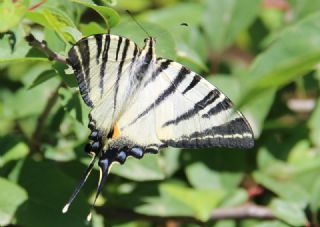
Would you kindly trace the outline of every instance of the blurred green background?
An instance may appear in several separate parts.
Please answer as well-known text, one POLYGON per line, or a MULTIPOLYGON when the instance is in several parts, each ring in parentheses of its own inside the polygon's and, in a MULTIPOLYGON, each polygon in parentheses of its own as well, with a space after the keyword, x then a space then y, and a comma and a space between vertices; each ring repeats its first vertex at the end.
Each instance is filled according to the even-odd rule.
POLYGON ((0 0, 0 189, 0 226, 45 227, 115 226, 120 227, 151 226, 212 226, 216 227, 255 226, 263 227, 276 226, 319 226, 320 216, 320 104, 319 93, 320 67, 320 0, 312 0, 119 0, 43 0, 0 0), (210 149, 195 150, 166 148, 158 155, 146 155, 142 160, 130 159, 122 166, 117 165, 112 169, 109 179, 95 210, 92 223, 84 222, 94 195, 98 178, 98 170, 94 172, 67 214, 62 214, 61 210, 77 183, 90 158, 83 151, 89 133, 87 115, 89 110, 81 100, 73 74, 63 64, 48 60, 44 54, 28 45, 23 37, 31 32, 40 40, 46 40, 50 49, 65 56, 73 42, 87 35, 108 32, 128 37, 141 46, 146 35, 124 11, 129 10, 148 32, 157 39, 157 55, 179 61, 203 76, 218 87, 238 105, 250 122, 256 136, 256 147, 250 150, 210 149))

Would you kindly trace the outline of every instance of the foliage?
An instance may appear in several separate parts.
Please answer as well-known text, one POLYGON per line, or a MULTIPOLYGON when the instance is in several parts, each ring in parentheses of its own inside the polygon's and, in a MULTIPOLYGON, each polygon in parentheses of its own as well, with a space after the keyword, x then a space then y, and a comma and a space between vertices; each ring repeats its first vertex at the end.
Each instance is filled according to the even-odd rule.
MULTIPOLYGON (((153 226, 149 220, 125 220, 122 210, 158 217, 158 221, 171 226, 169 221, 172 216, 190 217, 199 222, 206 222, 208 226, 295 226, 310 225, 319 226, 320 190, 320 102, 319 95, 320 29, 320 0, 240 0, 204 0, 200 1, 158 0, 149 1, 143 0, 128 1, 120 0, 76 0, 18 1, 4 0, 0 3, 0 174, 0 226, 62 226, 153 226), (148 155, 141 160, 130 159, 122 166, 115 166, 112 170, 109 180, 97 205, 106 207, 119 215, 113 217, 98 209, 94 214, 92 223, 86 225, 84 221, 96 188, 97 177, 91 176, 67 215, 60 211, 90 159, 83 151, 89 131, 87 127, 88 109, 81 100, 74 77, 63 64, 49 60, 42 52, 29 46, 24 37, 31 32, 40 40, 46 40, 50 49, 65 56, 72 44, 84 36, 109 31, 130 38, 142 46, 146 35, 126 13, 126 9, 131 10, 143 27, 153 36, 157 38, 157 55, 181 62, 202 75, 217 86, 238 105, 250 122, 256 137, 256 148, 247 151, 222 149, 184 150, 169 148, 156 155, 148 155), (210 216, 215 209, 240 207, 252 203, 260 205, 270 210, 277 220, 232 220, 209 222, 210 216), (185 22, 188 26, 179 26, 185 22)), ((195 226, 185 219, 185 226, 195 226)))

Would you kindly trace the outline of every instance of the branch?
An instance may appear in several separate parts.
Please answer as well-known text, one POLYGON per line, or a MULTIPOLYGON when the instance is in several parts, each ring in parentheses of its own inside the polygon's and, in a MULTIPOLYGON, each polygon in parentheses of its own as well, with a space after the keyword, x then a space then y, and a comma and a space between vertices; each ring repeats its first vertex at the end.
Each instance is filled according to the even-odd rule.
POLYGON ((41 41, 41 42, 36 39, 32 34, 30 34, 25 37, 25 38, 29 45, 38 49, 45 53, 48 57, 49 60, 55 60, 60 62, 64 64, 67 64, 67 61, 65 57, 56 53, 50 49, 49 49, 45 40, 41 41))
POLYGON ((37 124, 30 140, 29 145, 30 150, 30 154, 40 151, 40 143, 44 127, 46 120, 48 117, 51 110, 56 102, 58 98, 58 91, 60 87, 61 87, 63 83, 62 83, 58 85, 58 86, 50 95, 48 99, 47 103, 44 109, 37 119, 37 124))
POLYGON ((272 212, 269 208, 252 204, 246 204, 240 207, 228 208, 220 208, 216 209, 213 211, 210 219, 212 220, 229 219, 245 219, 249 218, 258 219, 273 219, 277 218, 272 214, 272 212))
MULTIPOLYGON (((63 86, 63 83, 60 83, 58 86, 51 94, 44 109, 38 118, 36 127, 29 142, 30 154, 40 151, 40 142, 46 120, 48 117, 50 112, 57 100, 58 96, 58 91, 61 86, 63 86)), ((65 57, 56 53, 50 49, 47 45, 46 41, 38 41, 32 34, 28 34, 25 38, 29 45, 38 49, 43 52, 47 55, 49 60, 55 60, 64 64, 67 64, 67 61, 65 57)), ((41 1, 42 3, 46 1, 41 1)))
MULTIPOLYGON (((228 208, 220 208, 214 209, 208 221, 211 222, 224 219, 245 219, 249 218, 254 219, 276 219, 269 208, 252 204, 246 204, 240 207, 228 208)), ((174 221, 182 223, 192 223, 201 225, 205 223, 193 217, 189 216, 188 217, 184 216, 173 216, 165 217, 149 215, 142 214, 136 213, 132 211, 126 210, 116 209, 104 207, 96 207, 96 211, 100 214, 107 218, 119 219, 136 220, 138 219, 148 221, 161 222, 170 221, 174 221)))

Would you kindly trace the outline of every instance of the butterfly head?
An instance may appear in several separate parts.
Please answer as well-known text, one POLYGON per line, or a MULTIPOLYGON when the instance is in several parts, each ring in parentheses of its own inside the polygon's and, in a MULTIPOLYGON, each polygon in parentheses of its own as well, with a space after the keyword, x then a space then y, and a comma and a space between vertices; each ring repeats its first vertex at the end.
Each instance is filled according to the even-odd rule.
POLYGON ((150 53, 150 51, 154 52, 154 51, 156 40, 154 37, 148 36, 150 37, 145 38, 144 41, 145 45, 143 49, 149 51, 150 53))
POLYGON ((144 41, 145 45, 150 44, 148 45, 152 44, 155 44, 156 42, 156 38, 154 37, 148 36, 150 37, 145 38, 144 41))
POLYGON ((142 52, 140 56, 142 58, 143 62, 145 62, 149 63, 156 59, 155 54, 155 43, 156 41, 154 37, 148 36, 150 37, 145 38, 144 41, 145 44, 142 50, 142 52))

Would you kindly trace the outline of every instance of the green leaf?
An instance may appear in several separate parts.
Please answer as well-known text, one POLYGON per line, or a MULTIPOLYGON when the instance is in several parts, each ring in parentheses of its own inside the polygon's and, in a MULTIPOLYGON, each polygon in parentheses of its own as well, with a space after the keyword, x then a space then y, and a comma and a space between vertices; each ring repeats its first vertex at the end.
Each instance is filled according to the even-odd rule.
POLYGON ((61 210, 75 187, 77 182, 68 177, 59 170, 55 164, 44 161, 42 162, 36 162, 28 159, 24 163, 20 171, 18 183, 27 191, 29 199, 24 203, 16 213, 16 223, 20 226, 35 226, 33 227, 42 226, 50 227, 65 226, 89 226, 85 224, 85 218, 89 210, 89 205, 86 198, 84 196, 82 190, 77 197, 74 203, 66 214, 62 214, 61 210))
MULTIPOLYGON (((181 28, 180 23, 187 23, 190 27, 194 27, 200 24, 201 20, 201 16, 203 12, 203 6, 197 3, 185 2, 161 9, 154 10, 144 13, 138 17, 146 21, 161 25, 165 25, 166 28, 172 32, 179 32, 181 28)), ((184 31, 183 27, 181 31, 184 31)))
POLYGON ((317 101, 315 109, 314 109, 312 114, 310 118, 309 119, 308 123, 308 127, 310 130, 310 137, 313 143, 319 147, 320 147, 320 140, 319 142, 320 134, 320 127, 317 126, 320 125, 320 100, 318 97, 317 101))
POLYGON ((60 88, 59 91, 59 100, 64 107, 67 112, 75 119, 84 125, 88 125, 88 119, 89 107, 83 102, 82 98, 77 90, 73 89, 60 88))
MULTIPOLYGON (((79 38, 79 34, 71 31, 70 28, 75 30, 76 31, 77 31, 76 27, 71 19, 62 11, 56 8, 47 7, 42 10, 42 13, 44 18, 50 26, 51 28, 55 30, 64 41, 67 42, 75 43, 79 38)), ((43 25, 47 24, 45 23, 45 21, 43 25)))
POLYGON ((224 187, 223 186, 220 179, 219 173, 213 170, 208 168, 205 164, 200 162, 197 162, 190 165, 186 167, 186 173, 187 177, 191 184, 193 186, 200 189, 221 189, 224 187))
POLYGON ((51 27, 49 22, 47 20, 44 14, 42 13, 44 12, 38 11, 28 11, 25 16, 28 19, 37 24, 41 25, 46 28, 50 28, 51 27))
POLYGON ((0 59, 0 63, 18 63, 31 62, 29 63, 36 62, 50 62, 49 59, 40 57, 11 57, 13 58, 0 59))
POLYGON ((164 173, 161 168, 158 159, 157 155, 153 155, 149 154, 151 155, 146 155, 141 159, 140 160, 134 159, 128 159, 125 163, 124 165, 114 165, 111 172, 115 174, 126 178, 131 180, 138 181, 159 180, 163 180, 165 177, 164 173))
POLYGON ((22 204, 27 200, 28 196, 25 190, 19 186, 3 178, 0 178, 0 186, 1 190, 0 195, 0 225, 3 226, 10 224, 16 212, 21 204, 22 204))
POLYGON ((207 221, 211 214, 213 209, 216 208, 225 196, 225 192, 220 189, 213 189, 207 190, 203 189, 201 190, 199 189, 197 190, 181 186, 170 184, 164 184, 162 187, 163 192, 169 194, 173 198, 183 203, 192 209, 194 213, 195 217, 203 221, 207 221))
MULTIPOLYGON (((204 35, 199 31, 198 27, 201 21, 201 17, 203 10, 203 5, 197 3, 185 2, 169 6, 163 9, 151 10, 141 14, 138 19, 154 23, 166 28, 175 41, 178 57, 178 61, 197 72, 208 71, 208 69, 205 63, 207 52, 204 35), (181 23, 185 23, 189 26, 181 26, 181 23), (184 13, 188 11, 188 14, 184 13)), ((164 33, 160 33, 156 35, 157 41, 164 39, 167 35, 164 33)), ((168 56, 170 60, 175 58, 168 56)), ((148 28, 145 29, 149 32, 148 28)))
POLYGON ((274 42, 272 46, 257 57, 252 66, 247 77, 243 78, 246 83, 246 88, 242 97, 244 102, 247 102, 250 98, 255 97, 263 92, 267 89, 278 88, 292 81, 298 77, 311 70, 320 62, 320 40, 319 27, 320 13, 317 13, 286 29, 278 39, 274 42))
POLYGON ((1 167, 5 164, 9 162, 14 160, 18 160, 23 158, 29 153, 29 149, 27 145, 25 143, 21 142, 18 143, 3 154, 0 157, 0 167, 1 167))
POLYGON ((56 77, 56 72, 53 70, 49 70, 42 72, 33 82, 29 88, 30 89, 35 87, 41 84, 54 77, 55 75, 56 77))
POLYGON ((241 106, 241 110, 244 115, 249 122, 254 134, 255 139, 256 138, 260 138, 259 137, 262 132, 263 131, 267 116, 271 108, 275 98, 276 90, 274 89, 270 89, 260 93, 260 94, 250 98, 250 100, 244 100, 245 104, 241 106))
POLYGON ((7 102, 11 107, 13 111, 15 119, 16 118, 22 118, 37 115, 43 110, 47 102, 47 98, 48 98, 55 87, 56 86, 57 86, 59 81, 54 79, 53 77, 49 84, 45 82, 42 86, 33 87, 32 92, 28 89, 24 88, 17 90, 14 97, 10 97, 10 98, 7 102), (33 101, 36 100, 38 101, 33 101))
POLYGON ((41 56, 42 57, 36 56, 32 56, 26 57, 26 56, 29 52, 31 48, 28 43, 24 40, 25 33, 22 26, 18 26, 12 30, 16 38, 16 42, 15 47, 13 52, 9 47, 9 37, 5 36, 1 39, 0 40, 0 63, 21 63, 26 62, 30 63, 36 61, 45 62, 49 62, 48 58, 41 56))
POLYGON ((241 88, 242 86, 239 80, 236 76, 225 74, 227 75, 221 74, 217 74, 213 75, 209 75, 206 79, 215 86, 232 100, 233 103, 237 104, 238 100, 239 102, 239 97, 241 93, 241 88))
POLYGON ((300 207, 293 203, 278 199, 275 199, 271 202, 270 207, 274 215, 280 219, 293 226, 303 226, 307 223, 307 219, 303 211, 300 207))
MULTIPOLYGON (((280 176, 277 180, 263 173, 259 172, 255 172, 253 176, 256 181, 271 191, 275 193, 285 200, 290 201, 296 204, 299 204, 300 207, 305 207, 308 202, 309 198, 308 192, 304 189, 302 185, 296 184, 296 183, 286 179, 282 179, 280 176)), ((282 175, 282 172, 278 172, 281 173, 282 175)))
POLYGON ((215 51, 222 51, 231 45, 237 37, 239 33, 245 30, 254 20, 257 16, 259 9, 261 1, 259 0, 246 0, 242 1, 234 0, 227 0, 223 1, 217 0, 205 0, 205 9, 203 15, 203 25, 205 31, 209 37, 211 46, 215 51))
POLYGON ((294 19, 300 19, 313 13, 318 11, 320 7, 320 1, 316 0, 317 1, 305 1, 293 0, 289 0, 289 2, 292 12, 294 19))
POLYGON ((55 62, 52 66, 61 78, 69 87, 74 88, 78 88, 78 84, 71 68, 70 66, 68 69, 68 66, 59 62, 55 62), (73 74, 68 74, 66 73, 70 68, 72 73, 73 74))
MULTIPOLYGON (((156 24, 144 22, 139 22, 148 32, 152 37, 157 37, 161 35, 161 39, 157 39, 156 46, 156 52, 158 57, 162 57, 174 60, 176 56, 175 45, 174 39, 173 39, 171 34, 168 31, 156 24)), ((145 32, 139 28, 135 22, 131 20, 132 21, 127 21, 120 24, 114 28, 113 27, 112 33, 115 34, 126 37, 136 42, 139 46, 143 48, 144 44, 143 40, 147 37, 146 36, 145 32)))
POLYGON ((162 197, 158 198, 151 198, 145 199, 147 203, 136 207, 134 210, 139 213, 146 215, 153 215, 165 217, 170 216, 192 216, 193 214, 193 210, 182 202, 173 198, 169 195, 163 195, 162 197))
MULTIPOLYGON (((274 88, 269 90, 265 91, 259 95, 256 95, 248 100, 244 100, 245 105, 239 106, 242 108, 240 109, 247 119, 248 120, 256 138, 259 137, 263 129, 266 117, 269 112, 274 100, 275 92, 274 88)), ((246 83, 236 77, 236 75, 230 76, 232 75, 211 75, 205 79, 207 79, 214 85, 219 88, 222 92, 228 96, 237 107, 241 101, 241 96, 245 89, 246 83)), ((247 81, 244 78, 243 81, 247 81)))
POLYGON ((234 207, 239 206, 243 204, 249 200, 248 192, 245 190, 240 188, 233 191, 226 196, 221 205, 221 207, 234 207))
MULTIPOLYGON (((237 227, 236 221, 234 220, 217 220, 214 225, 214 227, 237 227)), ((241 226, 243 226, 242 224, 241 222, 241 226)))
POLYGON ((172 175, 179 169, 180 165, 179 159, 180 157, 181 149, 177 148, 169 147, 161 151, 161 155, 159 158, 159 164, 163 172, 165 173, 166 177, 168 177, 172 175))
POLYGON ((112 6, 112 5, 116 4, 118 8, 130 10, 132 12, 140 12, 145 9, 151 5, 153 3, 148 0, 137 0, 133 1, 123 0, 102 0, 105 2, 112 2, 108 4, 112 6))
POLYGON ((57 53, 64 53, 64 51, 66 48, 66 44, 59 36, 54 30, 49 27, 45 27, 44 32, 44 39, 47 43, 48 47, 52 50, 57 53))
POLYGON ((255 227, 290 227, 290 225, 289 225, 277 220, 274 220, 270 221, 265 221, 258 223, 260 224, 255 225, 255 227))
POLYGON ((9 30, 20 22, 27 11, 29 2, 29 0, 19 0, 15 1, 9 0, 4 0, 0 2, 0 13, 1 17, 0 24, 0 33, 5 32, 9 30))
POLYGON ((72 1, 80 4, 90 8, 96 11, 103 19, 107 27, 107 28, 111 28, 118 24, 120 19, 120 17, 116 11, 111 8, 103 6, 100 6, 88 3, 83 1, 77 0, 72 0, 72 1))
POLYGON ((80 24, 80 29, 83 34, 85 37, 88 36, 96 34, 101 34, 106 33, 106 30, 99 25, 99 24, 95 22, 91 22, 88 24, 80 24))
POLYGON ((195 51, 193 47, 188 45, 181 41, 182 42, 178 42, 178 47, 177 45, 178 53, 178 62, 179 62, 187 67, 191 68, 193 71, 197 71, 199 72, 204 71, 208 71, 208 68, 203 61, 196 51, 195 51))

